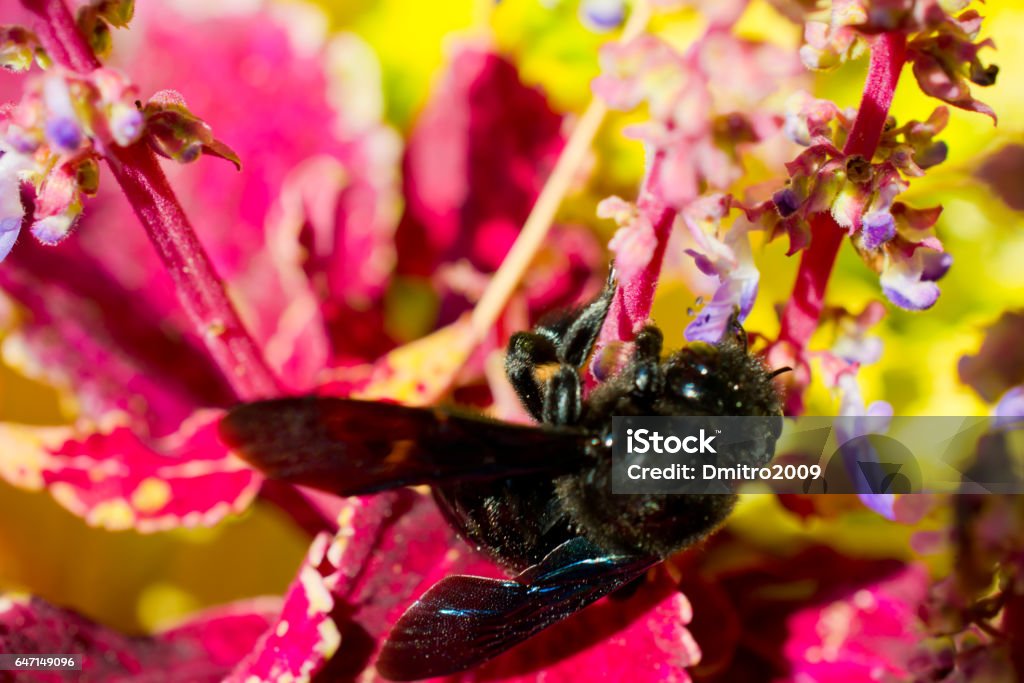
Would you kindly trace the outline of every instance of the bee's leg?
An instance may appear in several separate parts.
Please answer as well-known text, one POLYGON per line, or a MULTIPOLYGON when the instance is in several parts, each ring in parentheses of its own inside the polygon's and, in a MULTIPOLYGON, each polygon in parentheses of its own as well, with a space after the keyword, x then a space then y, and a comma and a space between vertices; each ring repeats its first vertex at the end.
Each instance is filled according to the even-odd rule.
POLYGON ((521 332, 512 336, 509 343, 505 361, 506 374, 522 403, 534 419, 543 421, 545 402, 544 392, 537 380, 535 372, 538 366, 558 362, 558 355, 556 347, 546 336, 533 332, 521 332))
POLYGON ((635 340, 635 348, 631 364, 635 392, 640 395, 656 395, 660 393, 663 380, 661 370, 660 359, 663 343, 663 334, 658 328, 652 325, 647 325, 638 334, 635 340))
POLYGON ((534 331, 517 333, 510 340, 505 362, 506 374, 527 410, 538 421, 562 425, 576 424, 582 412, 582 387, 578 372, 589 357, 608 312, 615 289, 615 270, 611 267, 606 287, 598 297, 573 315, 561 317, 547 324, 538 325, 534 331), (557 362, 561 366, 543 385, 537 381, 536 372, 538 366, 557 362))
MULTIPOLYGON (((740 308, 736 306, 728 321, 727 330, 734 342, 746 353, 748 349, 748 339, 747 334, 740 320, 740 308)), ((720 343, 725 343, 728 337, 724 337, 720 343)))
POLYGON ((568 365, 562 365, 555 374, 546 381, 544 393, 542 421, 549 424, 564 426, 576 424, 580 419, 582 412, 582 392, 581 381, 576 368, 568 365))
POLYGON ((611 268, 605 288, 598 297, 582 309, 565 332, 558 346, 559 360, 563 363, 578 369, 582 367, 591 352, 607 316, 615 290, 615 281, 614 268, 611 268))

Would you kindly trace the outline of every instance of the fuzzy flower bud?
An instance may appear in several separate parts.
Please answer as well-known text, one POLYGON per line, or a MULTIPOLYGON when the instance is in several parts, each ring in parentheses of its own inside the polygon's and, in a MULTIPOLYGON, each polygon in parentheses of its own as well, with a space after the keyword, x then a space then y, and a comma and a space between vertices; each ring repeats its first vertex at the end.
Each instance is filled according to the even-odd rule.
POLYGON ((229 160, 240 170, 242 165, 236 154, 225 144, 215 139, 211 127, 189 111, 182 96, 175 91, 165 90, 154 94, 142 109, 150 145, 158 154, 182 163, 188 163, 196 160, 203 153, 229 160))

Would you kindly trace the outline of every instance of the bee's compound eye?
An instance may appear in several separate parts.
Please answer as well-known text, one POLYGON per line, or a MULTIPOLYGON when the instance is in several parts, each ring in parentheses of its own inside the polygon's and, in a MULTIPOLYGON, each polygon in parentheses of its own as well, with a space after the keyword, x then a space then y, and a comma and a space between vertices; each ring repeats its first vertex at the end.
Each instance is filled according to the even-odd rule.
POLYGON ((702 392, 699 386, 694 382, 690 381, 682 384, 677 393, 682 397, 688 400, 696 401, 701 398, 702 392))
POLYGON ((699 400, 704 392, 690 374, 676 371, 678 372, 671 373, 668 379, 669 390, 681 398, 694 401, 699 400))
POLYGON ((667 388, 673 394, 689 401, 699 401, 702 397, 704 392, 701 386, 693 375, 678 368, 673 368, 667 373, 666 380, 667 388))

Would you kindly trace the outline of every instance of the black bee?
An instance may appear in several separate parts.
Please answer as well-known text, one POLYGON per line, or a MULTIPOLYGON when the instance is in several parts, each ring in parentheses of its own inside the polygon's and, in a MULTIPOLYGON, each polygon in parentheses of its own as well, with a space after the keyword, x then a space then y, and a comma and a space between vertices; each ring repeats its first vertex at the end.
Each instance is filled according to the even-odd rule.
MULTIPOLYGON (((392 680, 412 680, 450 674, 478 666, 600 598, 636 580, 661 560, 707 536, 724 521, 736 501, 733 495, 613 495, 611 485, 612 417, 648 415, 781 415, 780 398, 763 363, 748 352, 745 333, 739 325, 717 345, 693 344, 662 358, 662 332, 652 325, 639 332, 627 366, 584 398, 581 374, 609 309, 614 286, 611 281, 603 293, 584 308, 511 338, 506 359, 507 375, 538 427, 514 425, 446 408, 420 408, 328 397, 287 398, 246 404, 233 409, 221 423, 223 436, 239 455, 274 479, 309 486, 344 496, 371 493, 408 485, 429 484, 446 519, 469 543, 507 570, 513 578, 504 581, 472 576, 449 576, 429 589, 395 624, 376 662, 379 673, 392 680)), ((750 456, 750 465, 766 465, 773 453, 777 429, 750 456)))

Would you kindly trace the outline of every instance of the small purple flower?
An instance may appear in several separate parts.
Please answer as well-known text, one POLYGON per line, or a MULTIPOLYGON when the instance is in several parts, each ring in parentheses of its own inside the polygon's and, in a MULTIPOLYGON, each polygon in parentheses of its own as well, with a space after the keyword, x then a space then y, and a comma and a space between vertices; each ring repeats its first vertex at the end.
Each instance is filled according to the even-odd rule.
POLYGON ((862 244, 866 249, 874 250, 894 238, 896 234, 895 219, 889 211, 875 211, 864 215, 862 222, 862 244))
POLYGON ((953 258, 951 254, 944 252, 940 252, 928 251, 923 257, 923 268, 921 278, 923 281, 936 282, 945 276, 953 263, 953 258))
POLYGON ((21 173, 31 167, 31 160, 27 157, 12 151, 0 152, 0 261, 4 260, 14 246, 21 228, 25 213, 25 209, 21 201, 21 173))
POLYGON ((926 310, 934 304, 938 297, 939 291, 936 286, 922 286, 929 283, 916 283, 921 286, 910 286, 903 288, 882 285, 883 293, 890 302, 899 307, 906 310, 926 310))
POLYGON ((145 126, 145 120, 141 111, 134 107, 128 106, 120 106, 112 109, 110 120, 111 133, 116 143, 122 146, 130 145, 142 136, 145 126))
POLYGON ((788 187, 773 193, 772 200, 781 217, 786 218, 794 214, 800 206, 800 199, 792 189, 788 187))
MULTIPOLYGON (((940 290, 933 280, 925 278, 925 249, 918 248, 908 257, 894 250, 888 255, 887 264, 882 270, 880 281, 884 295, 895 305, 903 309, 916 311, 928 309, 936 303, 940 290)), ((939 255, 943 252, 932 252, 939 255)))
POLYGON ((34 237, 42 244, 49 246, 53 246, 61 242, 70 232, 77 218, 77 213, 69 215, 61 214, 46 217, 33 223, 31 230, 34 237))
POLYGON ((56 151, 64 153, 71 153, 77 150, 81 144, 83 138, 82 133, 76 121, 67 117, 61 116, 49 119, 45 126, 45 134, 49 143, 56 151))
POLYGON ((993 413, 995 418, 994 422, 996 426, 1006 426, 1020 423, 1024 415, 1024 385, 1020 385, 1010 389, 1004 393, 995 407, 993 413))
POLYGON ((922 169, 926 169, 939 164, 945 161, 948 155, 948 145, 943 141, 938 141, 919 152, 915 153, 914 162, 922 169))
POLYGON ((893 412, 892 406, 884 401, 876 401, 865 407, 856 377, 852 374, 845 374, 838 378, 838 386, 841 396, 840 414, 835 423, 836 437, 847 473, 855 484, 858 496, 867 507, 889 519, 894 519, 895 515, 893 507, 895 499, 892 493, 875 493, 866 475, 862 463, 878 462, 878 454, 868 440, 858 438, 871 434, 883 434, 888 431, 893 412))
POLYGON ((20 231, 22 219, 15 217, 0 218, 0 260, 3 260, 10 252, 16 241, 20 231))
POLYGON ((57 152, 68 153, 76 151, 82 142, 83 137, 75 106, 73 102, 68 82, 58 72, 45 78, 42 87, 43 102, 47 111, 47 118, 44 129, 45 138, 57 152))
POLYGON ((755 271, 753 277, 727 279, 719 285, 709 303, 697 314, 696 319, 685 328, 685 338, 689 341, 701 341, 714 344, 721 340, 732 316, 738 312, 738 319, 742 322, 750 312, 758 291, 758 275, 755 271))
POLYGON ((686 249, 684 252, 694 259, 695 264, 700 271, 706 275, 711 276, 718 276, 718 271, 713 262, 705 255, 693 249, 686 249))

